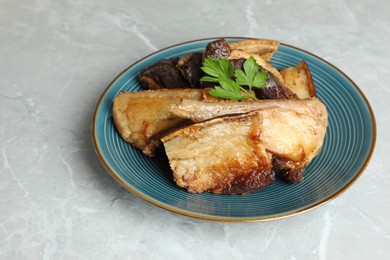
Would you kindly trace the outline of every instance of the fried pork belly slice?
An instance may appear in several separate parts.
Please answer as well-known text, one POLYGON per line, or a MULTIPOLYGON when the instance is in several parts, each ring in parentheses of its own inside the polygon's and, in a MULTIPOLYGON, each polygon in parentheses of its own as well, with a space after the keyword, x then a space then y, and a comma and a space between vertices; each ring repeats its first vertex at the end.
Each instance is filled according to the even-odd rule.
POLYGON ((186 123, 187 120, 175 115, 168 110, 168 105, 177 104, 184 98, 190 100, 201 100, 204 91, 199 89, 162 89, 160 90, 153 90, 134 92, 122 92, 118 94, 113 103, 113 118, 117 129, 123 139, 143 151, 147 156, 153 156, 160 143, 159 135, 172 128, 186 123))
POLYGON ((262 112, 255 111, 246 114, 222 117, 191 125, 164 136, 162 140, 166 151, 176 184, 192 193, 199 193, 207 191, 218 194, 238 194, 251 193, 262 189, 271 184, 274 179, 274 174, 272 170, 272 156, 266 152, 264 144, 261 137, 262 133, 262 112))
POLYGON ((306 62, 302 60, 297 66, 291 67, 285 69, 280 72, 283 77, 286 86, 301 99, 304 99, 316 97, 316 91, 312 77, 310 71, 306 62))
POLYGON ((285 170, 296 170, 304 168, 318 154, 323 143, 328 123, 327 118, 327 111, 325 105, 317 98, 302 100, 295 99, 287 100, 268 100, 246 101, 237 102, 233 101, 219 102, 203 102, 183 100, 180 104, 170 106, 170 111, 178 116, 197 122, 225 115, 244 113, 260 109, 263 115, 262 132, 261 138, 267 149, 274 156, 274 167, 285 170))
POLYGON ((249 40, 244 40, 242 41, 229 43, 230 48, 234 50, 241 50, 251 54, 255 54, 259 55, 265 60, 269 61, 277 50, 279 45, 279 42, 274 40, 260 39, 247 39, 249 40))

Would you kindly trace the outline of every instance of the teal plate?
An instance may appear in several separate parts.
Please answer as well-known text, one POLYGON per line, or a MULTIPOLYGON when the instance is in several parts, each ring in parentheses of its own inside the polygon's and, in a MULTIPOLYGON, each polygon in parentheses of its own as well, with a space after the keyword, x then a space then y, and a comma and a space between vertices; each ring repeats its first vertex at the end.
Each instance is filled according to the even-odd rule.
MULTIPOLYGON (((140 87, 137 77, 140 70, 164 58, 177 57, 189 53, 203 51, 207 43, 213 39, 201 39, 172 46, 152 54, 135 63, 124 71, 107 87, 97 104, 92 125, 92 132, 95 149, 100 160, 111 176, 128 190, 155 205, 173 212, 192 217, 220 221, 259 221, 275 219, 294 215, 319 206, 335 198, 351 186, 360 176, 370 160, 376 140, 376 127, 373 112, 365 96, 351 79, 333 65, 318 57, 298 48, 284 44, 280 45, 271 62, 278 70, 288 67, 294 66, 302 60, 306 61, 311 71, 318 97, 325 103, 329 114, 329 125, 323 147, 318 155, 306 169, 304 182, 291 184, 278 180, 262 191, 247 195, 216 195, 208 193, 198 194, 191 194, 175 185, 172 178, 172 174, 166 158, 149 158, 121 139, 113 123, 112 112, 112 101, 120 91, 139 91, 140 87)), ((237 41, 245 38, 225 38, 229 41, 237 41)))

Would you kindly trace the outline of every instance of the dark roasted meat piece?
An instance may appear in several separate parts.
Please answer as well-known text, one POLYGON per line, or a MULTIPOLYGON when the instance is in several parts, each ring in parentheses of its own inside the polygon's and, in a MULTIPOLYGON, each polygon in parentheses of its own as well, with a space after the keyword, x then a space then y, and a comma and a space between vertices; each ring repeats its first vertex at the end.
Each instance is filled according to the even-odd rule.
POLYGON ((164 59, 140 71, 139 79, 144 89, 150 89, 152 90, 166 88, 189 88, 189 83, 185 81, 185 80, 176 66, 178 59, 164 59))
POLYGON ((189 83, 191 87, 198 88, 200 87, 200 81, 199 81, 203 74, 202 69, 201 71, 202 59, 203 54, 201 53, 193 53, 191 54, 187 54, 180 58, 178 62, 177 67, 180 71, 182 75, 189 83))
POLYGON ((213 41, 207 44, 205 51, 203 55, 204 58, 211 58, 215 59, 228 58, 231 52, 231 48, 230 47, 224 38, 220 38, 220 39, 213 41))
POLYGON ((221 190, 221 193, 226 194, 244 194, 253 193, 265 188, 271 184, 275 179, 275 172, 271 169, 267 169, 259 172, 255 171, 245 174, 237 176, 228 186, 221 190))
POLYGON ((263 88, 255 88, 254 90, 257 98, 260 99, 290 99, 297 98, 297 96, 288 88, 284 86, 279 81, 272 73, 268 73, 268 81, 267 85, 263 88))
MULTIPOLYGON (((207 44, 205 50, 203 54, 203 59, 206 58, 219 59, 224 58, 228 58, 231 52, 231 48, 223 37, 219 39, 211 42, 207 44)), ((213 88, 216 84, 217 83, 211 82, 200 82, 201 89, 202 88, 213 88)))
POLYGON ((229 60, 233 63, 233 68, 236 69, 242 69, 244 63, 246 59, 241 58, 239 59, 233 59, 229 60))
POLYGON ((284 181, 294 183, 298 182, 303 181, 303 176, 305 169, 305 167, 301 168, 300 162, 296 161, 295 162, 289 159, 282 156, 276 155, 278 154, 273 154, 272 158, 272 162, 273 166, 277 171, 278 175, 281 176, 284 181))
POLYGON ((302 169, 294 170, 289 170, 287 171, 282 175, 284 180, 291 183, 295 183, 303 181, 304 177, 303 176, 305 169, 306 168, 300 168, 302 169))

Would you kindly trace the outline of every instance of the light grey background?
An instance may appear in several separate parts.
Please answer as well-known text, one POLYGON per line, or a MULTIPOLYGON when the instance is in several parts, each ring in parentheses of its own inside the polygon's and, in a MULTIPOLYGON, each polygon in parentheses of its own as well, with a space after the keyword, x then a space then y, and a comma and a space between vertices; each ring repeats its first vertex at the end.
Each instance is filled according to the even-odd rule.
POLYGON ((390 2, 385 0, 371 1, 308 1, 293 0, 275 1, 174 1, 122 0, 116 1, 0 0, 0 259, 291 259, 390 259, 390 172, 386 164, 389 160, 389 139, 390 55, 388 49, 390 42, 390 2), (98 98, 114 77, 131 64, 149 53, 180 42, 214 36, 242 36, 275 39, 309 51, 331 62, 351 77, 366 95, 374 110, 378 129, 376 150, 368 167, 359 180, 346 192, 328 204, 298 216, 267 222, 243 224, 210 222, 177 215, 150 204, 123 189, 106 172, 98 160, 91 142, 91 119, 98 98))

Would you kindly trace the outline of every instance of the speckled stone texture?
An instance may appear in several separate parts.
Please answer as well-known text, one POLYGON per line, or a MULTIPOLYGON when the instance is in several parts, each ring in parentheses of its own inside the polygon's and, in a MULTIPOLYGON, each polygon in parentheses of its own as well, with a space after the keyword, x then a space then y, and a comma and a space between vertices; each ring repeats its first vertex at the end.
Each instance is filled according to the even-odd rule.
POLYGON ((0 0, 0 242, 0 259, 290 259, 390 259, 390 169, 384 165, 389 160, 390 102, 390 54, 388 47, 390 40, 390 1, 343 0, 317 1, 286 0, 280 1, 147 1, 143 0, 125 1, 0 0), (175 214, 150 204, 130 193, 113 180, 103 168, 94 151, 91 139, 91 125, 92 115, 99 97, 114 77, 131 64, 149 53, 183 41, 216 36, 239 36, 275 39, 304 49, 329 61, 346 73, 362 90, 370 102, 376 117, 378 130, 376 150, 368 167, 355 184, 342 195, 326 205, 293 217, 268 222, 239 224, 204 221, 175 214))

